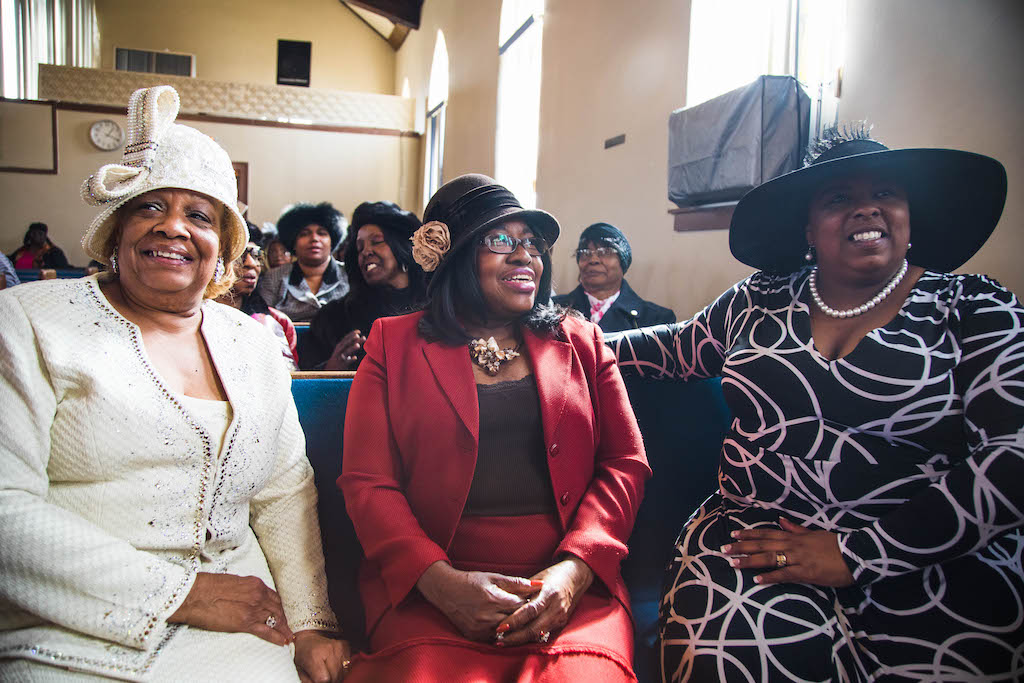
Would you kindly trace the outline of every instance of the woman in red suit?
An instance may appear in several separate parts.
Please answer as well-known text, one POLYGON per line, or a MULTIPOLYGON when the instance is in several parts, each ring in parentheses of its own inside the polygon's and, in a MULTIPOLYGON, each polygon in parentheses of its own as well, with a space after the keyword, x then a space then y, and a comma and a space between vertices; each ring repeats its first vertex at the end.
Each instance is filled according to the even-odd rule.
POLYGON ((628 599, 619 569, 650 468, 619 372, 597 326, 549 306, 551 264, 548 249, 560 232, 556 219, 542 211, 522 209, 512 193, 484 175, 466 175, 447 183, 432 197, 413 242, 416 261, 432 275, 424 312, 375 321, 348 401, 342 486, 350 516, 366 554, 360 579, 370 645, 368 653, 354 658, 350 680, 540 681, 553 680, 636 681, 632 671, 632 631, 628 599))

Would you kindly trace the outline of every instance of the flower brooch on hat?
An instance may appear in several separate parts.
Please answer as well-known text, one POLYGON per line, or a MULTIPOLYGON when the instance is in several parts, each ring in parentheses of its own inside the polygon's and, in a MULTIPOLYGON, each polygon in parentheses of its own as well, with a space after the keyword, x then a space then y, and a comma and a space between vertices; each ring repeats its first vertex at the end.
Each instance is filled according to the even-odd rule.
POLYGON ((413 257, 417 264, 426 272, 433 272, 438 266, 444 256, 451 248, 451 242, 450 231, 445 223, 438 221, 431 221, 419 227, 410 239, 413 244, 413 257))

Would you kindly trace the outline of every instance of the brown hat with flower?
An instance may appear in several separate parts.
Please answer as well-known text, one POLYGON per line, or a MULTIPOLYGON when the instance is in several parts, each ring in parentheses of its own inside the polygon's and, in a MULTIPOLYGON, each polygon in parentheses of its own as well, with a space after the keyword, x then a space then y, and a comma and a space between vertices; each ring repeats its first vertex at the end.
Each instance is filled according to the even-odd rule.
POLYGON ((512 193, 493 179, 481 174, 467 174, 456 178, 439 188, 428 204, 424 213, 424 223, 412 237, 414 258, 424 271, 435 273, 430 284, 438 280, 437 274, 451 261, 450 254, 454 254, 481 234, 508 221, 517 220, 525 222, 532 230, 551 244, 557 240, 560 230, 557 220, 550 214, 542 210, 524 209, 512 193))

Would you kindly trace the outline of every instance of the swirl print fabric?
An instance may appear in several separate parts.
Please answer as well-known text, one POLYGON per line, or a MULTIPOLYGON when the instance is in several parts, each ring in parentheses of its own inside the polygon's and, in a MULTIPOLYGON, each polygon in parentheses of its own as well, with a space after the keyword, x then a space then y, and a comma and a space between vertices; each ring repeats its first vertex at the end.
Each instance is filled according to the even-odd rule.
POLYGON ((1024 677, 1024 571, 1022 567, 1024 504, 1024 308, 1013 294, 985 276, 923 273, 893 321, 868 333, 849 355, 830 361, 813 348, 806 269, 785 277, 756 272, 689 321, 607 336, 624 374, 681 380, 719 376, 734 419, 720 454, 719 489, 684 525, 667 571, 660 615, 664 680, 707 680, 1017 680, 1024 677), (838 534, 841 551, 856 581, 853 587, 834 589, 801 584, 756 585, 753 571, 733 569, 719 550, 734 529, 776 525, 780 517, 838 534))

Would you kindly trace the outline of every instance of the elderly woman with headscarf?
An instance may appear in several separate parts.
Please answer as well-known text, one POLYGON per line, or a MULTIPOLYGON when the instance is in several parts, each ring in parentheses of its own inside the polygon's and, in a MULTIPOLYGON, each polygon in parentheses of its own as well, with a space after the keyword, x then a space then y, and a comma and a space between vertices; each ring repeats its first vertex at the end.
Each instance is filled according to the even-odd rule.
POLYGON ((353 237, 347 241, 344 257, 351 289, 346 296, 323 307, 312 321, 299 349, 300 366, 304 369, 347 370, 354 369, 364 356, 365 335, 377 318, 411 312, 423 301, 426 287, 424 271, 414 260, 410 239, 421 223, 416 216, 393 203, 383 202, 365 202, 356 208, 350 228, 353 237))
POLYGON ((241 255, 247 241, 245 224, 236 207, 236 185, 229 156, 209 136, 174 122, 180 101, 172 87, 161 86, 134 92, 129 105, 130 136, 122 163, 106 165, 83 183, 82 198, 102 209, 82 238, 86 254, 110 266, 110 272, 75 280, 43 281, 0 292, 0 517, 0 678, 7 680, 88 680, 98 677, 154 681, 212 680, 337 681, 342 675, 348 645, 327 636, 337 625, 328 603, 312 473, 289 387, 290 378, 272 336, 245 314, 210 300, 232 287, 225 264, 241 255))
POLYGON ((344 216, 327 201, 316 205, 301 203, 290 207, 280 218, 277 225, 279 239, 286 249, 295 255, 296 260, 272 269, 265 274, 257 289, 267 304, 280 310, 294 322, 310 321, 322 307, 328 303, 342 298, 350 289, 343 264, 333 258, 332 253, 345 236, 344 216))
POLYGON ((633 261, 631 247, 623 232, 609 223, 595 223, 583 230, 574 254, 579 270, 580 285, 570 292, 553 298, 554 303, 573 308, 582 313, 585 318, 599 325, 604 332, 612 332, 665 323, 675 322, 676 318, 672 310, 642 299, 623 277, 633 261))
POLYGON ((948 149, 888 149, 859 129, 831 131, 815 148, 812 163, 752 190, 735 207, 729 245, 737 259, 760 270, 735 286, 688 322, 625 333, 612 341, 623 372, 681 380, 718 376, 734 419, 721 451, 719 490, 686 522, 668 570, 660 617, 664 680, 1020 680, 1024 675, 1024 487, 1024 308, 1016 296, 986 276, 951 274, 979 249, 997 225, 1007 190, 1003 165, 989 157, 948 149))
POLYGON ((548 304, 551 274, 549 248, 560 232, 554 217, 540 210, 524 210, 511 192, 488 177, 474 174, 455 178, 434 193, 413 243, 416 260, 431 275, 426 308, 416 314, 378 319, 372 326, 347 405, 342 485, 347 508, 366 555, 360 578, 370 644, 369 654, 353 660, 352 677, 358 681, 632 681, 632 624, 620 565, 650 468, 622 381, 597 327, 548 304))

